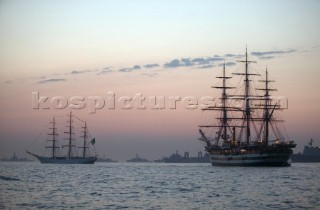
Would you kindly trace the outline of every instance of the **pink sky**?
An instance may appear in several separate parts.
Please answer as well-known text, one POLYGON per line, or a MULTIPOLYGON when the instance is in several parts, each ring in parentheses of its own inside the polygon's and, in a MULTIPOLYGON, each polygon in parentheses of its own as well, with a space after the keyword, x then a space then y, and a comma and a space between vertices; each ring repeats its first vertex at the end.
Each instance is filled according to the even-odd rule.
MULTIPOLYGON (((124 4, 117 1, 96 1, 93 5, 81 0, 64 4, 60 2, 36 1, 27 2, 15 1, 2 1, 0 7, 0 133, 0 157, 10 157, 15 151, 20 156, 25 156, 25 150, 32 143, 43 127, 55 115, 65 114, 70 110, 32 110, 32 91, 38 91, 41 96, 62 96, 68 98, 75 96, 98 96, 105 97, 109 91, 113 91, 117 98, 121 96, 134 96, 137 92, 147 96, 192 96, 199 99, 203 96, 216 96, 220 94, 210 87, 218 82, 215 77, 220 76, 223 60, 227 62, 227 72, 231 73, 243 67, 235 63, 245 52, 246 43, 250 57, 259 62, 252 67, 261 73, 268 67, 272 79, 276 80, 275 86, 279 91, 275 94, 289 98, 289 109, 283 113, 289 137, 298 143, 297 151, 302 151, 303 147, 312 136, 320 146, 320 94, 320 70, 320 24, 319 1, 280 1, 272 4, 268 1, 249 1, 246 5, 235 1, 206 1, 200 4, 195 1, 178 1, 173 5, 167 2, 153 2, 141 0, 141 4, 129 1, 124 4)), ((176 109, 153 110, 149 108, 142 110, 102 109, 90 115, 87 108, 74 113, 87 120, 92 134, 96 137, 98 154, 120 160, 126 160, 138 154, 145 158, 156 159, 169 155, 179 149, 180 152, 189 151, 192 157, 204 148, 198 139, 198 126, 203 121, 201 109, 187 110, 180 101, 176 109)))

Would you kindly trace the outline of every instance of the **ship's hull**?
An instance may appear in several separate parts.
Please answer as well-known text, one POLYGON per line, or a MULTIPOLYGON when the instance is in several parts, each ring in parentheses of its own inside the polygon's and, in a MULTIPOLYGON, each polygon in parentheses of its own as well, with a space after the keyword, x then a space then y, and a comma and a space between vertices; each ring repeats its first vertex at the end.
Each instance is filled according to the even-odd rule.
POLYGON ((44 164, 94 164, 94 162, 98 159, 95 157, 82 158, 80 157, 69 158, 61 157, 55 158, 43 157, 39 157, 39 156, 37 157, 40 162, 44 164))
POLYGON ((304 163, 311 162, 320 162, 320 156, 309 155, 301 154, 292 154, 290 157, 290 158, 292 161, 293 162, 306 162, 304 163))
POLYGON ((279 167, 287 166, 291 166, 288 162, 290 153, 263 153, 261 154, 236 154, 232 155, 218 154, 210 154, 210 161, 212 166, 281 166, 279 167))

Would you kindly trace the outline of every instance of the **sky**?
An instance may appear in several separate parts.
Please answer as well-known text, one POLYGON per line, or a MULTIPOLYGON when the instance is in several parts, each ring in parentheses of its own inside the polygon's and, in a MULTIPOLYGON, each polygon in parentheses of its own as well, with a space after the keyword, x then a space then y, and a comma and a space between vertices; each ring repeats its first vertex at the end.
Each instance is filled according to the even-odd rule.
MULTIPOLYGON (((0 157, 11 157, 14 151, 21 157, 25 157, 25 149, 29 149, 45 125, 56 115, 63 115, 69 112, 70 108, 56 109, 55 101, 48 105, 51 109, 34 109, 34 91, 51 99, 57 95, 70 102, 72 96, 92 97, 96 96, 105 99, 113 92, 116 102, 123 96, 133 96, 141 94, 146 97, 146 108, 123 109, 118 102, 114 110, 106 106, 94 111, 87 106, 80 110, 74 110, 74 114, 87 121, 91 133, 96 139, 96 148, 99 155, 122 161, 126 160, 136 155, 152 160, 171 155, 178 149, 180 153, 188 150, 191 156, 196 156, 197 152, 204 149, 202 144, 198 140, 198 125, 202 123, 203 114, 200 108, 188 109, 182 99, 188 96, 192 96, 200 101, 201 97, 218 95, 216 91, 210 87, 218 82, 215 77, 221 73, 221 65, 225 60, 228 75, 242 67, 236 61, 242 59, 247 45, 249 58, 258 62, 253 68, 262 73, 267 66, 271 76, 277 82, 273 84, 278 90, 277 95, 286 96, 289 101, 289 109, 283 112, 288 136, 298 144, 296 152, 301 151, 312 136, 320 147, 320 98, 319 94, 320 84, 320 1, 316 0, 301 1, 295 0, 229 1, 183 1, 111 0, 79 1, 1 0, 0 6, 0 157), (165 109, 153 109, 151 96, 163 96, 167 102, 170 96, 181 96, 181 101, 177 102, 176 109, 171 109, 167 103, 165 109)), ((94 101, 91 97, 91 105, 95 103, 99 108, 99 100, 94 101)))

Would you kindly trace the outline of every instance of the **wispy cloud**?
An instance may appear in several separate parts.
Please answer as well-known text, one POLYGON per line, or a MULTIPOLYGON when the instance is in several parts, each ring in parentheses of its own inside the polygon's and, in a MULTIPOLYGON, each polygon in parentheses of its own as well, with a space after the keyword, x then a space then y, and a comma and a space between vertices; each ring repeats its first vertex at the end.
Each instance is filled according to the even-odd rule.
POLYGON ((90 70, 75 70, 70 72, 72 73, 70 74, 81 74, 89 72, 93 72, 90 70))
POLYGON ((104 69, 97 73, 97 75, 106 74, 112 72, 112 70, 107 68, 104 69))
POLYGON ((287 54, 295 52, 297 52, 297 50, 292 49, 290 50, 285 50, 271 51, 257 52, 259 51, 253 52, 251 52, 251 55, 259 57, 262 57, 272 55, 276 55, 287 54))
POLYGON ((198 67, 204 69, 215 67, 214 66, 216 65, 210 64, 209 65, 205 65, 198 67))
MULTIPOLYGON (((234 62, 227 62, 226 61, 225 66, 232 66, 237 64, 234 62)), ((225 63, 221 63, 217 66, 223 66, 224 64, 225 63)))
POLYGON ((183 63, 181 63, 179 59, 175 59, 171 61, 164 64, 164 67, 167 68, 175 68, 180 66, 184 66, 183 63))
POLYGON ((39 84, 43 84, 47 83, 54 82, 66 81, 67 80, 62 78, 58 78, 56 79, 50 79, 42 80, 38 81, 39 84))
POLYGON ((225 54, 224 57, 238 57, 242 55, 230 54, 225 54))
POLYGON ((140 65, 134 65, 133 67, 129 68, 122 68, 118 70, 121 72, 129 72, 134 70, 138 70, 142 68, 141 67, 140 65))
POLYGON ((154 63, 156 64, 147 64, 142 67, 147 68, 149 68, 147 69, 152 68, 159 67, 161 65, 154 63))
POLYGON ((224 60, 224 58, 216 55, 213 57, 207 57, 189 58, 175 59, 170 61, 170 62, 165 63, 164 66, 166 68, 175 68, 185 66, 183 67, 198 66, 200 69, 202 66, 206 66, 204 68, 208 67, 208 66, 212 67, 214 62, 216 62, 224 60))
POLYGON ((260 56, 262 57, 258 57, 263 60, 267 60, 275 58, 277 56, 260 56))

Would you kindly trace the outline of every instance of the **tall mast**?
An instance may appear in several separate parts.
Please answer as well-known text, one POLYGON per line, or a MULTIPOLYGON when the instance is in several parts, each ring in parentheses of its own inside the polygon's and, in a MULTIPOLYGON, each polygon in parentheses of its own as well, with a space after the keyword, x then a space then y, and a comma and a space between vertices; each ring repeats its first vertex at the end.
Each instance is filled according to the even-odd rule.
POLYGON ((68 157, 70 158, 72 154, 71 155, 72 151, 72 113, 70 110, 70 114, 69 118, 70 116, 69 123, 69 144, 68 157))
POLYGON ((69 116, 68 114, 69 118, 69 122, 68 120, 69 125, 66 127, 68 127, 68 131, 64 133, 69 134, 68 143, 68 144, 64 146, 67 146, 68 148, 68 157, 71 158, 72 156, 72 148, 74 145, 72 143, 73 139, 72 138, 73 130, 72 121, 73 123, 72 118, 72 113, 71 110, 69 116))
POLYGON ((257 62, 248 60, 248 57, 247 48, 246 46, 245 60, 243 61, 238 61, 245 63, 245 72, 243 73, 233 73, 236 75, 244 75, 245 77, 245 81, 244 79, 245 85, 245 87, 243 99, 245 100, 245 107, 243 119, 246 126, 246 142, 248 146, 249 144, 251 135, 250 130, 251 111, 250 102, 250 97, 252 96, 250 92, 250 76, 253 75, 260 75, 260 74, 249 73, 249 63, 255 63, 257 62))
POLYGON ((269 107, 268 107, 270 103, 269 102, 269 90, 268 83, 269 85, 268 75, 268 71, 266 67, 266 72, 265 89, 266 89, 265 92, 265 114, 264 118, 265 122, 265 137, 266 145, 268 145, 269 137, 269 124, 270 120, 269 115, 269 107))
POLYGON ((226 94, 226 85, 225 68, 225 63, 224 61, 223 70, 223 88, 222 95, 223 111, 223 129, 224 139, 227 140, 227 116, 226 99, 227 95, 226 94))
POLYGON ((248 63, 247 46, 246 49, 245 66, 245 112, 246 130, 246 141, 248 146, 251 134, 250 136, 250 117, 251 113, 250 108, 250 103, 249 99, 250 93, 250 85, 249 80, 248 67, 248 63))
POLYGON ((264 92, 264 99, 263 97, 264 102, 263 109, 264 113, 263 116, 264 134, 264 138, 266 145, 268 145, 269 139, 269 125, 271 121, 271 117, 275 109, 281 109, 279 105, 276 104, 274 105, 271 104, 272 98, 271 100, 269 91, 275 91, 278 89, 272 89, 269 87, 269 83, 271 82, 275 82, 273 80, 269 80, 268 71, 267 67, 266 69, 266 76, 265 80, 259 80, 260 82, 264 82, 265 86, 265 87, 261 89, 256 89, 259 90, 263 90, 264 92), (270 113, 270 111, 271 107, 272 109, 270 113))
POLYGON ((201 128, 207 128, 212 127, 219 128, 218 132, 217 130, 218 138, 219 140, 222 134, 224 140, 227 140, 227 129, 229 128, 228 121, 230 119, 234 119, 232 118, 228 118, 228 113, 227 115, 228 110, 235 111, 232 107, 228 107, 227 104, 228 95, 227 94, 227 89, 233 89, 236 87, 232 87, 226 86, 226 81, 227 79, 231 79, 233 77, 227 76, 226 75, 225 63, 224 61, 223 68, 223 72, 222 76, 218 76, 215 78, 222 79, 222 86, 212 86, 212 88, 221 89, 222 89, 221 96, 221 105, 223 106, 216 106, 208 107, 201 110, 208 110, 215 111, 213 110, 221 111, 222 113, 222 117, 215 118, 220 120, 220 124, 210 125, 202 125, 198 126, 200 127, 199 131, 201 135, 201 137, 199 140, 206 142, 207 144, 206 148, 209 148, 211 144, 210 141, 205 135, 201 128))
MULTIPOLYGON (((219 126, 220 128, 218 136, 222 135, 220 134, 222 131, 223 135, 223 139, 227 141, 228 118, 229 120, 227 112, 231 108, 227 106, 227 100, 228 98, 227 93, 227 89, 232 89, 236 87, 232 87, 226 86, 226 81, 227 79, 231 79, 233 77, 227 77, 225 71, 226 71, 225 66, 225 62, 223 65, 223 75, 215 78, 222 79, 222 86, 215 86, 212 88, 221 89, 222 89, 221 98, 222 107, 219 107, 215 109, 217 110, 221 110, 223 115, 222 118, 217 118, 221 120, 222 120, 222 125, 219 126)), ((212 108, 211 110, 213 110, 212 108)), ((213 125, 212 127, 214 127, 213 125)))
POLYGON ((87 124, 85 121, 85 126, 82 128, 84 128, 83 135, 83 157, 84 159, 86 155, 86 151, 87 145, 86 147, 87 132, 87 124))
POLYGON ((56 146, 56 136, 58 136, 57 132, 55 131, 57 130, 55 121, 55 117, 53 117, 53 121, 51 122, 52 124, 52 128, 49 129, 52 129, 52 133, 47 134, 52 136, 52 140, 48 140, 48 141, 52 141, 52 146, 48 146, 45 148, 51 148, 52 150, 52 158, 55 158, 56 156, 56 148, 60 148, 56 146))

